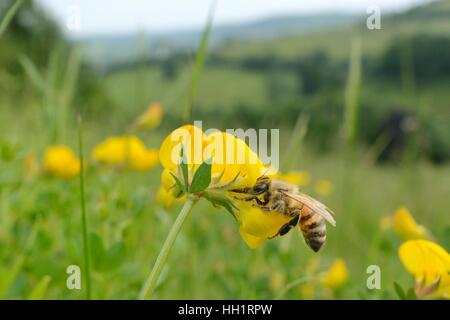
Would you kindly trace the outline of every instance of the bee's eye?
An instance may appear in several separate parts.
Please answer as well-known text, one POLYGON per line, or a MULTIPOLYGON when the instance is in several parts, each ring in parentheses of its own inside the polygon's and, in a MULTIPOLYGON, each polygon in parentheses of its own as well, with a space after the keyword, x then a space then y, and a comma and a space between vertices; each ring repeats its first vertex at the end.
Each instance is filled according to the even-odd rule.
POLYGON ((254 191, 259 194, 264 193, 264 192, 267 191, 267 187, 268 188, 267 184, 259 184, 254 186, 254 191))

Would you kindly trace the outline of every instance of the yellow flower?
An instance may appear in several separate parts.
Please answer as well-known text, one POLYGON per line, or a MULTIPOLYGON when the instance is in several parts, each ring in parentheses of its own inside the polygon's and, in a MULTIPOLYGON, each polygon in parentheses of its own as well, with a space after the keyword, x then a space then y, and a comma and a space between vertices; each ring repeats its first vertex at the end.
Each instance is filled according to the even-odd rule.
POLYGON ((416 223, 410 212, 404 207, 399 207, 395 212, 393 218, 393 226, 395 231, 402 240, 425 239, 429 239, 430 235, 426 228, 416 223))
MULTIPOLYGON (((220 132, 215 132, 207 136, 197 127, 190 125, 185 125, 173 131, 163 142, 160 148, 159 159, 164 168, 161 178, 161 185, 168 190, 173 188, 176 194, 180 190, 175 190, 176 182, 172 175, 176 176, 180 181, 184 180, 179 171, 180 154, 182 145, 188 169, 189 186, 192 182, 192 178, 200 164, 209 159, 211 163, 211 184, 197 196, 204 196, 214 204, 219 206, 228 201, 234 201, 233 196, 229 194, 228 190, 235 188, 251 187, 256 183, 256 179, 262 175, 267 170, 255 152, 249 148, 245 142, 228 133, 220 132)), ((233 205, 237 206, 238 210, 233 214, 240 225, 240 234, 247 245, 253 249, 269 238, 276 235, 281 226, 289 221, 289 217, 276 212, 264 212, 247 202, 235 201, 233 205)))
POLYGON ((108 138, 104 141, 96 146, 93 151, 93 157, 96 161, 119 166, 125 166, 125 163, 131 169, 139 171, 146 171, 155 167, 158 163, 158 151, 153 149, 147 149, 144 143, 140 139, 135 136, 117 136, 108 138))
POLYGON ((139 117, 133 125, 133 128, 140 129, 150 129, 157 128, 160 124, 162 120, 163 112, 163 110, 160 104, 156 102, 149 105, 145 112, 139 116, 139 117))
POLYGON ((157 192, 156 197, 157 200, 163 207, 168 208, 174 203, 175 198, 170 191, 164 188, 165 187, 160 187, 157 192))
POLYGON ((236 214, 236 217, 240 225, 240 233, 243 239, 248 246, 253 249, 257 248, 261 243, 277 234, 281 226, 288 222, 291 219, 287 216, 277 212, 264 212, 248 203, 249 202, 240 202, 238 205, 239 210, 236 214))
POLYGON ((287 182, 298 186, 305 186, 309 184, 310 180, 310 175, 308 172, 302 171, 290 171, 285 174, 277 173, 279 174, 275 175, 276 178, 287 182))
POLYGON ((174 204, 177 202, 181 202, 185 200, 185 197, 180 198, 176 198, 173 193, 169 190, 163 187, 160 187, 157 192, 156 195, 156 199, 159 204, 165 208, 169 208, 174 204))
POLYGON ((70 148, 64 145, 56 145, 49 147, 45 149, 43 164, 44 170, 47 174, 58 177, 67 178, 67 179, 72 178, 78 176, 80 169, 80 162, 73 152, 70 148))
POLYGON ((398 252, 400 259, 407 271, 414 276, 416 285, 415 287, 416 295, 420 298, 427 296, 435 297, 450 298, 450 255, 444 248, 433 242, 426 240, 409 240, 401 245, 398 252))
POLYGON ((332 289, 335 290, 340 288, 346 284, 348 279, 348 272, 346 264, 344 260, 339 258, 335 260, 327 271, 323 275, 320 281, 322 285, 323 285, 332 289))
POLYGON ((207 160, 211 159, 212 166, 211 170, 213 185, 227 184, 233 181, 232 188, 247 186, 252 186, 256 180, 264 171, 262 162, 254 152, 241 140, 230 134, 222 132, 215 132, 207 136, 198 128, 192 125, 185 125, 173 131, 163 142, 159 150, 159 158, 164 169, 178 176, 177 168, 179 164, 181 148, 183 146, 184 156, 188 165, 189 171, 189 178, 192 178, 198 166, 207 160))
POLYGON ((315 191, 319 194, 323 196, 327 196, 331 194, 332 193, 334 188, 332 184, 329 180, 321 179, 323 180, 318 180, 315 184, 315 191))

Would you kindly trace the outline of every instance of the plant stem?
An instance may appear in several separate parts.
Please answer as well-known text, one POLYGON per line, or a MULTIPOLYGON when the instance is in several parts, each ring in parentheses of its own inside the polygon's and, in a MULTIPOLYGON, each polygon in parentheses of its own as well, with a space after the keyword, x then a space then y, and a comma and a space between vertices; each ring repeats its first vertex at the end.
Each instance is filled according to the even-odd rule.
POLYGON ((312 280, 312 278, 307 276, 308 277, 303 277, 295 280, 286 285, 286 287, 274 298, 277 300, 281 299, 286 293, 294 287, 298 285, 303 284, 311 280, 312 280))
POLYGON ((162 270, 165 264, 169 254, 178 235, 184 222, 191 211, 197 200, 189 196, 182 209, 176 219, 160 251, 152 270, 143 287, 140 293, 138 298, 141 300, 149 298, 152 294, 156 286, 162 270))
POLYGON ((201 72, 203 68, 204 63, 206 59, 207 49, 209 38, 210 33, 212 26, 213 18, 216 5, 216 1, 214 1, 211 6, 208 17, 206 25, 204 29, 200 44, 196 56, 191 77, 191 81, 189 85, 189 90, 186 97, 184 105, 183 116, 182 120, 186 123, 190 121, 192 116, 192 104, 196 93, 199 80, 201 72))
POLYGON ((22 4, 23 4, 24 0, 17 0, 6 13, 4 17, 1 19, 0 24, 0 38, 5 31, 7 27, 19 9, 22 4))
POLYGON ((79 147, 80 169, 80 202, 81 208, 82 226, 82 230, 84 253, 84 261, 85 273, 86 297, 89 301, 91 298, 91 285, 90 270, 89 251, 88 232, 86 214, 85 196, 84 179, 83 139, 82 132, 82 119, 80 115, 78 118, 78 137, 79 147))

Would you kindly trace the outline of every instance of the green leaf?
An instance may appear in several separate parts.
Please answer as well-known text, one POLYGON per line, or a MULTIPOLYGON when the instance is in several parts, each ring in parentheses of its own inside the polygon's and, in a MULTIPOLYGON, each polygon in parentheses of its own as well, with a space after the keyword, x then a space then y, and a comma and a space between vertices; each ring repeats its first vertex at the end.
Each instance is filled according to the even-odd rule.
POLYGON ((398 296, 401 300, 406 300, 406 295, 404 291, 400 285, 396 282, 394 282, 394 288, 398 296))
POLYGON ((411 300, 417 300, 417 297, 413 288, 410 288, 407 293, 406 295, 406 299, 411 300))
POLYGON ((171 172, 170 173, 174 179, 176 183, 176 185, 179 190, 178 198, 179 197, 184 193, 184 187, 180 179, 175 175, 171 172))
POLYGON ((39 282, 32 290, 28 297, 28 300, 42 300, 47 290, 49 282, 50 282, 51 278, 51 277, 47 275, 43 277, 39 282))
POLYGON ((98 234, 94 233, 90 233, 89 236, 90 252, 92 264, 94 268, 98 270, 101 266, 103 260, 105 256, 106 252, 103 242, 101 238, 98 234))
POLYGON ((202 163, 196 171, 194 176, 190 187, 189 192, 193 193, 200 192, 204 190, 210 185, 211 181, 211 159, 209 159, 202 163))
POLYGON ((232 200, 227 197, 217 193, 211 192, 205 192, 204 197, 209 201, 215 206, 222 207, 232 214, 232 216, 236 219, 234 211, 237 210, 237 209, 232 200))
POLYGON ((187 192, 189 188, 189 183, 188 168, 187 161, 184 154, 184 149, 182 145, 180 153, 180 162, 179 167, 181 170, 181 174, 183 179, 184 185, 185 186, 181 189, 187 192))
POLYGON ((1 18, 0 23, 0 38, 5 31, 15 15, 18 11, 22 4, 23 4, 24 0, 17 0, 7 11, 5 15, 1 18))
POLYGON ((126 249, 125 245, 123 241, 118 241, 112 245, 106 253, 105 258, 101 266, 101 270, 104 271, 111 271, 115 269, 121 265, 124 261, 124 257, 126 256, 126 249))

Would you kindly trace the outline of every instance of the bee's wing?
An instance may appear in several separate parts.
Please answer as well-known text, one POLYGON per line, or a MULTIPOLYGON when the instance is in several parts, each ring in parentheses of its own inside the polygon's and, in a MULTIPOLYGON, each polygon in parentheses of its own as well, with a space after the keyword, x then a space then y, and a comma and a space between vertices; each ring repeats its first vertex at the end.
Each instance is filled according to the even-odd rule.
POLYGON ((294 193, 282 190, 279 191, 290 198, 299 202, 313 210, 327 221, 335 227, 336 223, 333 217, 334 214, 335 213, 322 203, 315 199, 303 193, 299 192, 294 193))

